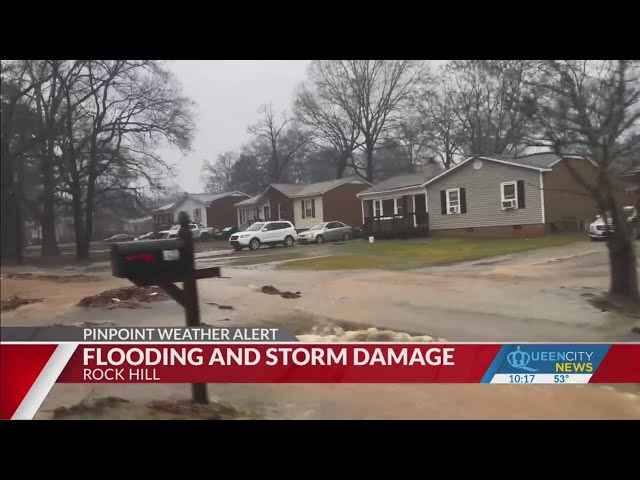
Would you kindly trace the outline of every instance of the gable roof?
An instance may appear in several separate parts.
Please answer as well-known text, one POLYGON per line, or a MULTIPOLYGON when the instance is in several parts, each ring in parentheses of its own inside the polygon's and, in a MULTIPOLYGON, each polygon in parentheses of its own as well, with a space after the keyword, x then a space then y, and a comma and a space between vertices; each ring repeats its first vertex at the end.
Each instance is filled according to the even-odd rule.
POLYGON ((158 212, 167 211, 171 209, 176 202, 172 202, 174 203, 167 204, 162 206, 155 210, 154 211, 154 212, 158 212))
POLYGON ((322 195, 333 189, 345 184, 357 181, 368 185, 372 184, 358 177, 346 177, 348 178, 337 179, 309 184, 285 184, 277 183, 271 184, 260 194, 235 204, 235 206, 247 206, 254 205, 260 202, 262 198, 269 188, 273 188, 290 198, 297 198, 315 195, 322 195))
POLYGON ((358 197, 395 191, 418 187, 422 186, 426 180, 438 175, 444 171, 441 165, 434 162, 430 162, 425 165, 417 166, 421 171, 415 173, 398 175, 388 178, 357 194, 358 197))
MULTIPOLYGON (((472 160, 479 159, 513 166, 541 171, 551 171, 551 167, 543 167, 527 164, 530 163, 541 163, 546 164, 552 160, 546 158, 542 161, 539 162, 535 161, 530 162, 522 159, 526 157, 512 158, 508 158, 477 156, 471 156, 462 162, 438 175, 423 183, 423 186, 426 186, 437 181, 441 178, 462 167, 472 160)), ((551 165, 557 163, 557 162, 563 158, 557 157, 551 165)))
POLYGON ((208 205, 212 202, 231 195, 236 195, 243 196, 249 198, 249 195, 243 193, 238 191, 231 191, 233 192, 214 193, 216 194, 208 193, 185 193, 184 198, 179 199, 177 203, 188 197, 195 201, 208 205))
POLYGON ((244 200, 235 204, 234 203, 234 207, 241 206, 249 206, 257 204, 261 199, 263 195, 264 194, 261 194, 254 196, 244 200))
POLYGON ((314 195, 322 195, 342 185, 350 183, 354 181, 368 185, 372 185, 371 183, 357 177, 346 177, 348 178, 337 179, 305 185, 303 185, 290 197, 300 197, 314 195))
POLYGON ((384 192, 413 187, 420 186, 427 180, 423 174, 416 173, 414 174, 399 175, 397 176, 391 177, 359 193, 358 196, 384 192))

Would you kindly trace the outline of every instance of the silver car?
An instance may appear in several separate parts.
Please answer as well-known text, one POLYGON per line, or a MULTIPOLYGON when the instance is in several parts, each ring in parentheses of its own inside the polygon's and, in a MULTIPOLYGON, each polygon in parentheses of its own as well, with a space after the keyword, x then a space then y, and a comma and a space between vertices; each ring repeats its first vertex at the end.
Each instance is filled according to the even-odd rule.
POLYGON ((351 227, 337 221, 330 222, 324 222, 315 225, 308 230, 300 233, 297 240, 301 243, 321 243, 329 241, 345 241, 349 240, 353 237, 353 233, 351 227))

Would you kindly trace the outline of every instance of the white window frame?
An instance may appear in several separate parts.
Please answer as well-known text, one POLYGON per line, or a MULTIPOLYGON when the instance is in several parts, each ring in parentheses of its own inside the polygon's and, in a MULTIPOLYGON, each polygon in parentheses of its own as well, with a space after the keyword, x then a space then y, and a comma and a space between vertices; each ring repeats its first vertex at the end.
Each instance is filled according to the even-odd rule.
POLYGON ((193 210, 193 220, 196 222, 201 222, 202 220, 201 209, 199 208, 193 210), (196 214, 197 211, 197 216, 196 214))
POLYGON ((315 215, 313 214, 312 201, 311 199, 307 199, 303 202, 305 202, 305 218, 315 218, 315 215))
POLYGON ((382 209, 382 199, 375 199, 377 200, 373 200, 373 216, 376 217, 382 217, 383 210, 382 209))
MULTIPOLYGON (((400 215, 400 213, 398 213, 398 205, 402 206, 402 198, 404 197, 398 197, 394 198, 394 215, 400 215)), ((405 211, 401 214, 404 215, 405 211)))
POLYGON ((518 194, 517 181, 508 181, 506 182, 502 182, 500 185, 501 202, 501 206, 502 210, 511 210, 517 208, 519 203, 518 194), (513 185, 514 189, 514 194, 513 198, 507 199, 505 196, 505 186, 509 185, 513 185), (503 203, 512 200, 514 201, 514 207, 505 207, 503 203))
POLYGON ((461 214, 461 203, 460 188, 456 188, 452 189, 446 189, 447 215, 461 214), (451 205, 451 201, 450 196, 453 192, 457 192, 457 205, 451 205), (457 212, 451 212, 451 207, 457 207, 457 212))

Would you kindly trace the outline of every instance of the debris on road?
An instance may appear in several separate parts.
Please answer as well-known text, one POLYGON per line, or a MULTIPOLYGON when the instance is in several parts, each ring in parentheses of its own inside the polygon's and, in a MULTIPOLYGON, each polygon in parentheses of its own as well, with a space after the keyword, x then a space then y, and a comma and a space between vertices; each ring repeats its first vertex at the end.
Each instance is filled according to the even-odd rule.
POLYGON ((190 400, 173 402, 167 401, 154 401, 147 404, 150 409, 177 417, 193 419, 212 420, 230 420, 240 418, 255 418, 255 416, 238 410, 231 406, 216 402, 211 402, 206 405, 198 404, 190 400))
POLYGON ((321 329, 314 326, 310 334, 298 335, 297 338, 304 342, 387 342, 391 341, 404 342, 427 342, 446 341, 443 339, 437 339, 427 335, 413 336, 406 333, 389 330, 379 330, 374 327, 363 330, 345 330, 340 327, 325 327, 321 329))
POLYGON ((108 408, 113 408, 119 406, 124 403, 130 403, 129 401, 118 397, 111 397, 92 399, 86 399, 76 405, 69 407, 59 407, 53 411, 53 419, 59 419, 74 415, 83 415, 90 414, 94 415, 101 414, 108 408))
POLYGON ((65 324, 58 323, 50 326, 57 327, 83 327, 106 326, 116 326, 116 323, 110 321, 92 322, 87 321, 85 322, 77 322, 65 324))
POLYGON ((41 302, 43 301, 43 298, 34 298, 28 299, 22 298, 18 296, 12 296, 1 301, 1 311, 9 311, 14 310, 23 305, 41 302))
POLYGON ((131 309, 140 308, 144 308, 142 304, 157 301, 167 300, 168 296, 156 286, 144 287, 131 286, 109 290, 96 295, 83 298, 79 301, 78 306, 85 307, 113 309, 116 308, 127 308, 131 309))
POLYGON ((266 294, 275 295, 279 295, 283 298, 288 299, 294 299, 302 297, 300 292, 281 291, 271 285, 267 285, 262 287, 261 291, 266 294))
POLYGON ((93 276, 84 274, 62 275, 41 274, 27 273, 9 273, 4 276, 5 279, 34 280, 51 281, 59 283, 68 283, 77 282, 96 281, 100 278, 93 276))
POLYGON ((234 310, 234 307, 229 305, 221 305, 214 302, 204 302, 209 305, 216 306, 220 309, 223 310, 234 310))

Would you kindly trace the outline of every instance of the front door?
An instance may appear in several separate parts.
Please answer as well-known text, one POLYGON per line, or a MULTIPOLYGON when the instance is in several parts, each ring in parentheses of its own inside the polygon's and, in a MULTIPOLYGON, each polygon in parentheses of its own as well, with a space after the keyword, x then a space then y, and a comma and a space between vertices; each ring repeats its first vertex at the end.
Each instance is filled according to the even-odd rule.
POLYGON ((415 221, 416 225, 423 225, 427 223, 427 218, 426 199, 424 193, 419 195, 414 195, 415 205, 415 221))
POLYGON ((268 206, 264 206, 264 219, 267 221, 271 220, 270 215, 270 206, 266 205, 268 206))

